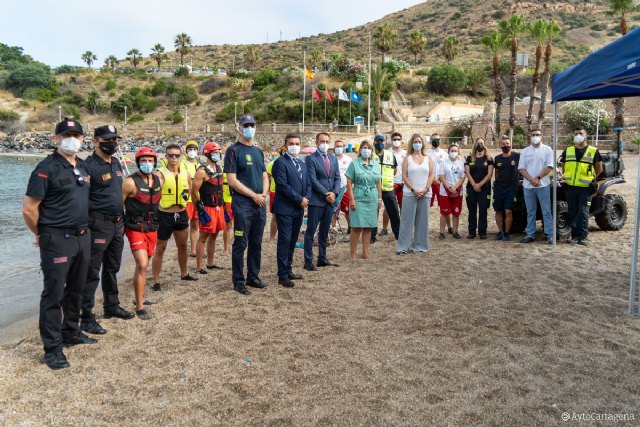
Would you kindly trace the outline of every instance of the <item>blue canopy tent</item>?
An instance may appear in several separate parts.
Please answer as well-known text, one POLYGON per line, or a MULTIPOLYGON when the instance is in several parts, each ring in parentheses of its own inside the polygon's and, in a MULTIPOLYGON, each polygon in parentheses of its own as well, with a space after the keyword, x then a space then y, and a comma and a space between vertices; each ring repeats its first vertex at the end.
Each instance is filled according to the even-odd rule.
MULTIPOLYGON (((577 64, 560 73, 555 74, 552 78, 553 93, 552 98, 554 116, 553 129, 553 149, 557 151, 557 102, 565 101, 640 96, 640 27, 589 55, 577 64)), ((629 314, 640 313, 640 304, 636 307, 636 284, 638 249, 638 237, 640 222, 640 205, 637 200, 640 193, 640 161, 636 189, 637 194, 632 255, 632 267, 630 279, 629 303, 628 310, 629 314)), ((554 185, 553 198, 553 207, 554 225, 557 218, 556 202, 557 198, 556 189, 554 185)), ((554 155, 554 172, 557 168, 556 160, 554 155)), ((554 243, 556 237, 554 228, 554 243)))

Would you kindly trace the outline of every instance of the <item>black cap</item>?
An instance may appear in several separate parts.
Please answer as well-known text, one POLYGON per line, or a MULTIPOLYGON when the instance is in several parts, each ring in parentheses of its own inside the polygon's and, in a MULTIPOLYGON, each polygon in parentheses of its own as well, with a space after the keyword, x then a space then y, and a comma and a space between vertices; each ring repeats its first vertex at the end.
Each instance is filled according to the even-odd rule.
POLYGON ((106 139, 110 139, 116 137, 119 139, 123 139, 121 137, 117 135, 117 129, 112 125, 106 125, 104 126, 98 127, 94 129, 94 138, 100 137, 101 138, 106 139))
POLYGON ((375 136, 374 141, 374 142, 381 141, 385 141, 385 137, 382 135, 379 134, 375 136))
POLYGON ((246 114, 242 116, 241 116, 239 120, 239 125, 242 126, 245 124, 256 124, 255 118, 252 115, 246 114))
POLYGON ((57 124, 55 130, 55 134, 58 135, 64 134, 70 132, 76 132, 84 136, 84 133, 81 124, 73 118, 64 118, 61 122, 57 124))

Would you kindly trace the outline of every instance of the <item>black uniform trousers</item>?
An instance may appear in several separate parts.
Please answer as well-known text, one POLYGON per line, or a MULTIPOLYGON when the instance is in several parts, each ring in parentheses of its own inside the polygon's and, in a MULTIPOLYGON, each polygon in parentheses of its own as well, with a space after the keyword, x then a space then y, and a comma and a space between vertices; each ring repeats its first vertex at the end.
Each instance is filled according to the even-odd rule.
POLYGON ((571 222, 571 238, 581 240, 587 239, 589 233, 588 229, 589 215, 592 197, 591 193, 588 187, 582 187, 567 185, 563 185, 566 201, 567 201, 569 218, 571 222))
MULTIPOLYGON (((396 240, 398 239, 400 223, 400 212, 398 203, 394 191, 382 191, 382 199, 384 207, 389 217, 391 228, 393 233, 396 240)), ((378 228, 376 227, 372 229, 371 239, 375 239, 377 236, 378 228)))
POLYGON ((247 280, 254 280, 258 278, 260 272, 262 240, 266 221, 266 206, 259 207, 249 198, 235 193, 232 200, 232 209, 234 217, 234 240, 232 246, 232 280, 235 285, 245 283, 244 268, 244 255, 246 249, 247 251, 247 280))
POLYGON ((489 189, 483 187, 480 192, 476 192, 473 187, 467 186, 467 193, 466 202, 468 209, 468 231, 469 235, 476 235, 476 230, 481 235, 486 235, 488 222, 487 219, 487 212, 490 205, 491 198, 489 189))
POLYGON ((72 337, 78 333, 81 301, 82 294, 86 280, 91 250, 91 232, 87 228, 79 232, 75 230, 57 229, 53 230, 48 228, 40 230, 39 239, 41 266, 44 278, 44 289, 41 295, 39 327, 44 346, 45 353, 54 352, 62 349, 62 339, 72 337))
POLYGON ((95 303, 95 293, 100 282, 103 293, 103 306, 105 311, 114 308, 120 304, 118 296, 119 294, 116 276, 120 268, 124 243, 124 224, 122 220, 115 222, 107 217, 96 218, 90 214, 89 221, 91 232, 91 259, 89 265, 86 283, 82 297, 82 312, 81 316, 83 321, 96 320, 93 311, 95 303))
POLYGON ((303 221, 304 215, 304 209, 301 209, 299 214, 295 215, 276 215, 276 219, 278 227, 277 254, 278 279, 286 281, 292 272, 292 265, 295 248, 303 221))

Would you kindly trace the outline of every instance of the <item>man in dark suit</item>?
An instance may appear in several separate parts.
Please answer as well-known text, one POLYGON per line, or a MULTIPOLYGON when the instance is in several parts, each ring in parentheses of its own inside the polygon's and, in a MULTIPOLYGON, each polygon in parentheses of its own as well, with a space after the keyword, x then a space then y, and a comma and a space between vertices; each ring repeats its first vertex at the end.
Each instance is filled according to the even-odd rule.
POLYGON ((311 188, 306 167, 298 157, 301 149, 299 136, 295 134, 287 134, 285 138, 286 152, 273 163, 272 176, 276 184, 275 198, 273 206, 273 210, 278 226, 277 255, 278 277, 278 283, 285 287, 294 287, 294 280, 302 280, 303 276, 292 273, 292 264, 295 246, 299 235, 304 215, 304 209, 308 206, 311 195, 311 188))
POLYGON ((309 202, 307 225, 304 241, 304 253, 305 261, 304 268, 309 271, 317 271, 313 263, 313 237, 319 225, 318 242, 318 252, 317 267, 337 266, 326 259, 326 248, 332 213, 332 206, 335 202, 340 190, 340 178, 339 165, 335 156, 328 153, 330 138, 329 134, 322 132, 316 135, 317 151, 306 158, 306 164, 312 189, 311 198, 309 202))

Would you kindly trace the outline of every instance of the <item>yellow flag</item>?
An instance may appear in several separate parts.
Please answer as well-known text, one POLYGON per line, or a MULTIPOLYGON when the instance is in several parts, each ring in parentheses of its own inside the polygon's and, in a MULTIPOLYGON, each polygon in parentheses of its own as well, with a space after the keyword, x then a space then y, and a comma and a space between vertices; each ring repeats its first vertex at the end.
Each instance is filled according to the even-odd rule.
POLYGON ((305 74, 308 79, 313 80, 314 78, 314 74, 310 69, 306 67, 305 70, 305 74))

